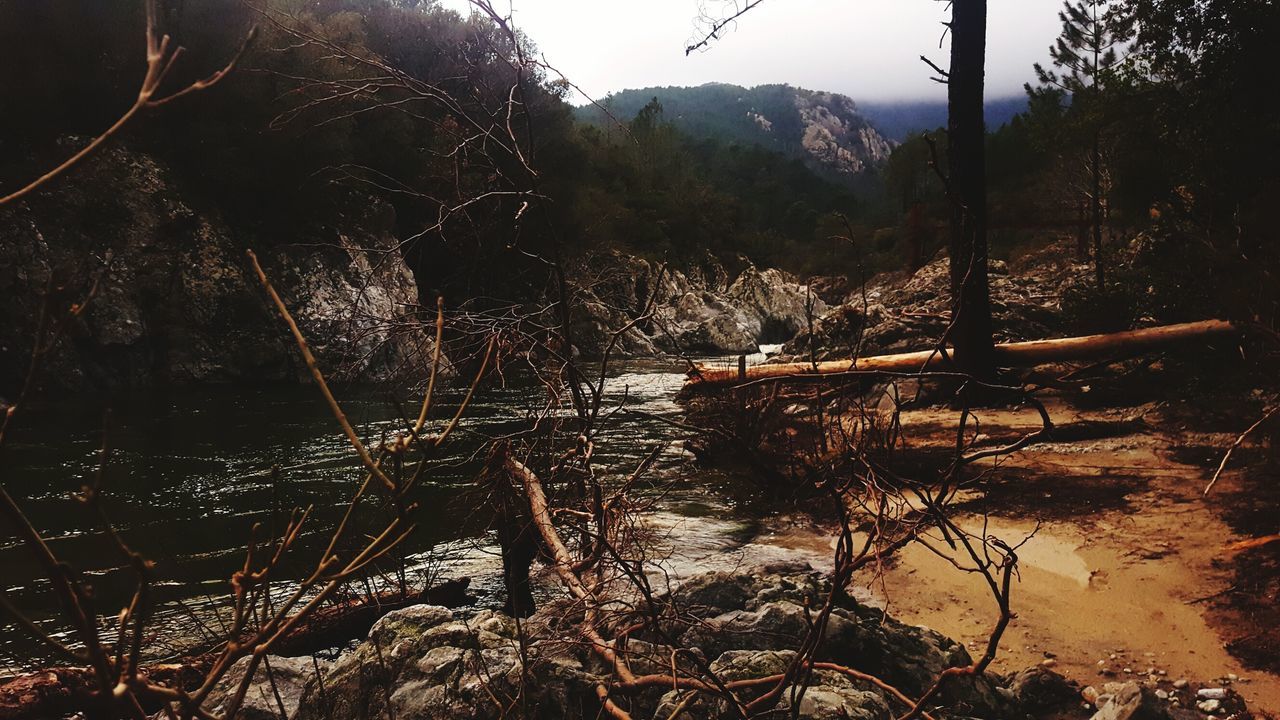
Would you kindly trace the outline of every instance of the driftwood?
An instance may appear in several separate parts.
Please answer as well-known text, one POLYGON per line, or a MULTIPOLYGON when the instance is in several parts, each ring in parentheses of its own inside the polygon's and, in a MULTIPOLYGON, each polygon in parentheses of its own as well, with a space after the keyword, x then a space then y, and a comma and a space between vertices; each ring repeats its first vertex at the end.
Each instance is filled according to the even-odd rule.
MULTIPOLYGON (((1132 356, 1169 346, 1240 334, 1240 329, 1228 321, 1208 320, 1115 333, 1056 339, 1008 343, 995 346, 996 364, 1005 367, 1030 367, 1048 363, 1132 356)), ((925 371, 946 371, 954 369, 949 348, 946 353, 935 349, 907 353, 864 357, 853 360, 766 364, 747 367, 741 362, 737 368, 718 368, 701 365, 690 371, 685 390, 738 384, 763 380, 803 379, 813 376, 859 373, 911 373, 925 371)))
MULTIPOLYGON (((441 582, 427 590, 404 596, 394 591, 381 593, 371 598, 359 597, 317 609, 292 631, 273 646, 272 653, 287 656, 300 656, 339 646, 351 639, 364 636, 379 618, 391 611, 416 604, 432 604, 456 607, 475 601, 467 593, 469 578, 441 582)), ((68 716, 92 705, 96 687, 92 670, 84 667, 58 666, 0 681, 0 720, 29 720, 68 716)), ((150 682, 168 687, 192 690, 200 685, 217 657, 216 651, 179 658, 170 662, 143 665, 138 672, 150 682)), ((144 697, 144 708, 149 712, 159 711, 160 705, 148 706, 144 697)))

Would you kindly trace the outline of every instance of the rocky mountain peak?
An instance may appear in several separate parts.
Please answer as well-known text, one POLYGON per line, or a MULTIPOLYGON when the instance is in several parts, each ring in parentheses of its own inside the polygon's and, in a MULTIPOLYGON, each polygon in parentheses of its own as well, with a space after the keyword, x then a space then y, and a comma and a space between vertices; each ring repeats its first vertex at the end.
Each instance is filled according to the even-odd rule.
MULTIPOLYGON (((750 88, 721 83, 710 83, 695 87, 656 87, 622 91, 609 96, 604 102, 616 118, 631 118, 655 98, 662 106, 664 119, 691 136, 760 146, 802 160, 813 169, 841 176, 854 176, 877 167, 885 162, 896 143, 879 132, 849 96, 838 93, 810 90, 783 84, 763 85, 750 88)), ((603 115, 593 106, 579 109, 582 118, 604 122, 603 115)))

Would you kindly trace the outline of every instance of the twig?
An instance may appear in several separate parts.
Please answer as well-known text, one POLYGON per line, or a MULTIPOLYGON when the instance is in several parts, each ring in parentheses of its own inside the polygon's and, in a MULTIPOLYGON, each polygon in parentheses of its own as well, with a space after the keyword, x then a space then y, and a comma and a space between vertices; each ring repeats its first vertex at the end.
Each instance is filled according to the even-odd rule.
POLYGON ((1280 411, 1280 404, 1276 404, 1265 412, 1263 416, 1237 437, 1224 454, 1210 481, 1203 491, 1202 496, 1207 496, 1225 469, 1234 451, 1256 430, 1280 411))

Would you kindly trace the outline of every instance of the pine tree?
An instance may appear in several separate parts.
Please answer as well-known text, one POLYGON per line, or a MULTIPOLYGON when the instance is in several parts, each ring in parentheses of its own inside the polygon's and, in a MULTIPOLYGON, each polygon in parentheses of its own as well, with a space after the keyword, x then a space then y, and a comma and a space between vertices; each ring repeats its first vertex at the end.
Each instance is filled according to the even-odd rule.
POLYGON ((1042 87, 1038 90, 1027 89, 1031 93, 1065 93, 1071 96, 1072 116, 1086 133, 1090 144, 1088 167, 1090 178, 1090 189, 1087 194, 1092 210, 1093 249, 1096 279, 1099 288, 1104 287, 1105 275, 1102 253, 1103 185, 1104 166, 1102 144, 1105 121, 1099 103, 1109 76, 1123 60, 1118 49, 1132 37, 1132 26, 1108 0, 1066 0, 1059 16, 1063 29, 1049 51, 1056 70, 1048 69, 1037 63, 1034 68, 1042 87))

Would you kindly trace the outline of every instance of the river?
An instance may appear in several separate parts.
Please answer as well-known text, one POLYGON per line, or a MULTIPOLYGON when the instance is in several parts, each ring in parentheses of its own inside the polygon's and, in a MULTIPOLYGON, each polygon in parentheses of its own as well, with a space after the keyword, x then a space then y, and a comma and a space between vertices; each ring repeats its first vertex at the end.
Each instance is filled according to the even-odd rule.
MULTIPOLYGON (((298 574, 308 567, 360 476, 359 463, 313 387, 220 387, 138 392, 110 397, 75 397, 33 404, 19 419, 0 457, 3 478, 58 557, 69 563, 92 586, 97 611, 110 615, 128 602, 134 575, 103 535, 95 516, 72 496, 97 473, 104 432, 109 455, 102 477, 105 512, 130 546, 156 562, 156 630, 160 648, 179 649, 201 624, 216 626, 215 613, 227 604, 230 574, 240 567, 254 524, 266 531, 282 528, 292 508, 314 505, 315 513, 288 569, 298 574)), ((682 431, 654 417, 679 418, 674 398, 684 378, 678 366, 649 362, 624 365, 608 380, 609 399, 645 414, 617 413, 604 429, 596 460, 607 473, 629 474, 656 443, 665 447, 643 488, 657 503, 646 517, 673 579, 699 570, 800 556, 820 564, 828 555, 820 542, 804 549, 770 543, 770 520, 779 510, 754 501, 749 482, 694 468, 682 446, 682 431)), ((473 456, 487 438, 515 431, 544 398, 542 389, 509 378, 505 385, 491 379, 476 396, 445 456, 435 461, 415 494, 418 527, 405 545, 412 574, 469 578, 479 607, 498 607, 504 599, 496 547, 469 495, 478 462, 473 456)), ((54 611, 58 604, 25 549, 9 534, 0 546, 0 584, 8 598, 57 637, 65 635, 54 611)), ((374 439, 403 427, 402 416, 417 400, 389 389, 352 387, 337 392, 343 407, 361 436, 374 439)), ((52 660, 23 631, 0 625, 0 666, 15 669, 52 660)), ((554 583, 542 582, 538 593, 555 592, 554 583)), ((454 406, 446 394, 442 408, 454 406)))

